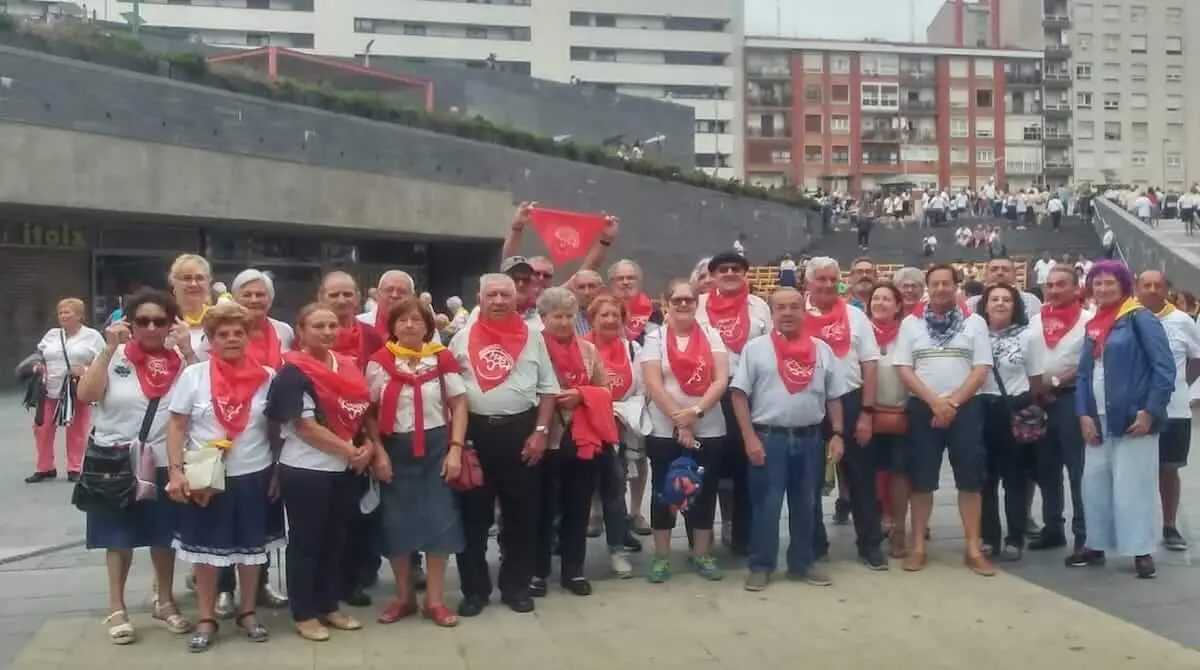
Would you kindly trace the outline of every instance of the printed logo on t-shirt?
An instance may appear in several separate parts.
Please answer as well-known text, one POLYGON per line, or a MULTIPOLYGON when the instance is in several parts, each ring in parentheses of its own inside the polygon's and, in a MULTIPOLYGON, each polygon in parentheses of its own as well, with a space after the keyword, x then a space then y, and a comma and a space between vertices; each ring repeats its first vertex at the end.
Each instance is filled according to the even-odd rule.
POLYGON ((113 368, 113 372, 119 377, 123 378, 127 378, 133 371, 131 367, 127 365, 123 364, 119 364, 113 368))

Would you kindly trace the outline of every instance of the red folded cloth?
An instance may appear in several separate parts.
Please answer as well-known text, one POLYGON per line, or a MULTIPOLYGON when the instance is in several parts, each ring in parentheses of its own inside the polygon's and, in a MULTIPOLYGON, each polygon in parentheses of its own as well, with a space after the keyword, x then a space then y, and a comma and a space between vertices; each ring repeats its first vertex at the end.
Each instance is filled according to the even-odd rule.
POLYGON ((577 450, 578 457, 583 460, 592 460, 604 445, 617 442, 619 438, 613 407, 611 392, 607 388, 598 386, 580 386, 576 389, 581 393, 581 402, 572 415, 571 436, 577 450))

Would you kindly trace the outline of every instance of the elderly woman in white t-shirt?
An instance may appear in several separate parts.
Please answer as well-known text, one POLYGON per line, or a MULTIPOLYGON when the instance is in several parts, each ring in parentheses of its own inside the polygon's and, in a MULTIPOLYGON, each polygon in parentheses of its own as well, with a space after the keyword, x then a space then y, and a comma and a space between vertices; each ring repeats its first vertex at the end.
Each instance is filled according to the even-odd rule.
POLYGON ((48 330, 37 346, 41 361, 35 365, 34 372, 42 375, 44 395, 35 414, 34 435, 37 455, 34 473, 25 479, 26 484, 56 479, 54 444, 58 426, 66 426, 67 472, 69 481, 77 481, 82 467, 88 432, 91 426, 91 409, 88 404, 77 400, 76 387, 79 379, 104 346, 104 336, 84 324, 84 303, 76 298, 66 298, 58 302, 56 311, 59 326, 48 330))
POLYGON ((230 302, 208 309, 204 318, 205 337, 210 346, 210 360, 190 365, 181 375, 171 397, 167 441, 170 476, 168 491, 181 504, 179 527, 174 544, 180 559, 194 564, 199 620, 188 647, 193 653, 209 650, 218 629, 216 611, 218 568, 235 565, 242 588, 236 624, 251 641, 266 641, 270 635, 255 614, 259 577, 269 549, 282 544, 282 529, 272 529, 274 459, 269 442, 265 410, 272 371, 246 355, 250 315, 242 306, 230 302), (192 492, 184 468, 185 452, 213 447, 223 451, 224 491, 192 492))
POLYGON ((1016 561, 1023 556, 1028 514, 1026 504, 1030 476, 1036 464, 1035 442, 1018 442, 1013 431, 1013 411, 1031 407, 1042 390, 1042 376, 1045 372, 1042 350, 1035 338, 1040 335, 1029 328, 1029 322, 1019 290, 1008 284, 999 284, 986 288, 979 303, 981 315, 988 324, 994 363, 992 371, 980 389, 984 415, 983 441, 986 454, 986 473, 982 504, 982 535, 984 551, 1001 560, 1016 561), (1004 489, 1004 513, 1006 533, 1002 533, 999 491, 1001 482, 1004 489))
POLYGON ((662 300, 668 311, 663 327, 647 336, 639 360, 649 401, 648 408, 653 428, 645 442, 652 470, 654 494, 651 504, 651 525, 656 553, 647 578, 653 583, 663 583, 670 579, 671 567, 669 558, 670 536, 676 521, 675 514, 657 495, 665 484, 664 478, 672 462, 683 455, 692 455, 704 469, 701 491, 687 512, 693 529, 694 545, 690 563, 703 578, 717 580, 724 576, 710 553, 713 541, 712 528, 715 509, 721 455, 727 426, 719 403, 729 380, 729 363, 727 350, 719 334, 696 320, 699 291, 687 280, 672 280, 662 300))
POLYGON ((117 447, 138 441, 152 451, 156 468, 155 483, 159 495, 154 499, 135 501, 123 510, 94 509, 87 514, 86 541, 88 549, 105 549, 109 591, 109 635, 114 644, 128 644, 136 641, 136 633, 127 613, 125 590, 135 548, 149 547, 155 575, 156 588, 152 616, 164 622, 172 633, 186 633, 192 626, 181 614, 172 594, 175 554, 171 546, 176 527, 178 506, 161 491, 167 482, 166 435, 169 395, 184 365, 178 354, 164 346, 168 330, 178 316, 178 308, 167 292, 145 289, 131 296, 124 304, 125 317, 108 326, 105 345, 79 382, 78 397, 81 403, 94 403, 92 442, 101 447, 117 447))
POLYGON ((168 282, 180 312, 179 320, 172 327, 168 340, 168 346, 176 348, 187 364, 207 359, 207 343, 204 336, 203 320, 211 301, 211 266, 204 257, 194 254, 182 254, 175 259, 168 273, 168 282))
POLYGON ((275 370, 281 368, 283 353, 292 349, 295 337, 292 327, 288 324, 270 317, 269 313, 275 299, 275 287, 271 277, 259 270, 251 268, 243 271, 236 276, 232 284, 232 293, 235 301, 247 309, 250 315, 250 328, 247 348, 249 354, 261 364, 275 370))

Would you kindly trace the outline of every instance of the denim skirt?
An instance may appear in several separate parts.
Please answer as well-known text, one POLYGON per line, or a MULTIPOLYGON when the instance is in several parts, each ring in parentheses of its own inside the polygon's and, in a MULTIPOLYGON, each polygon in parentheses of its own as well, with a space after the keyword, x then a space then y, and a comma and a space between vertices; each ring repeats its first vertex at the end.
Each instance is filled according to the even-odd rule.
POLYGON ((165 489, 168 478, 166 467, 156 469, 157 500, 136 501, 124 510, 99 510, 88 512, 86 516, 86 548, 91 549, 131 549, 144 547, 170 548, 176 533, 181 505, 169 498, 165 489))
POLYGON ((390 483, 380 483, 383 537, 386 556, 391 559, 418 551, 439 554, 451 554, 463 551, 465 540, 457 493, 446 484, 441 475, 442 463, 448 450, 449 433, 445 426, 425 431, 425 455, 420 458, 412 456, 412 434, 397 434, 386 436, 383 445, 392 463, 393 478, 390 483))
POLYGON ((284 544, 283 506, 281 500, 269 501, 268 490, 273 468, 269 467, 258 472, 243 475, 226 477, 226 490, 213 496, 206 507, 191 503, 179 506, 179 522, 173 545, 180 561, 223 567, 235 565, 256 565, 266 563, 268 551, 284 544))

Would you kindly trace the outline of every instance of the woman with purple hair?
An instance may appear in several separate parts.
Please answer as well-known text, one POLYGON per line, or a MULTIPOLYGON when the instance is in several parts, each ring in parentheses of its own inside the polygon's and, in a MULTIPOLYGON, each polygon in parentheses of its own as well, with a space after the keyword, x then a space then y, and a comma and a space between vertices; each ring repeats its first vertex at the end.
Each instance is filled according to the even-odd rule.
POLYGON ((1116 260, 1100 260, 1087 272, 1086 288, 1095 301, 1097 312, 1085 327, 1086 336, 1080 359, 1075 404, 1086 448, 1082 480, 1082 496, 1087 528, 1086 545, 1070 558, 1068 564, 1074 567, 1103 564, 1107 552, 1133 557, 1137 576, 1146 580, 1157 575, 1152 555, 1158 544, 1161 526, 1158 502, 1158 435, 1167 425, 1166 405, 1175 387, 1175 367, 1165 330, 1154 314, 1133 299, 1133 278, 1127 266, 1116 260))

